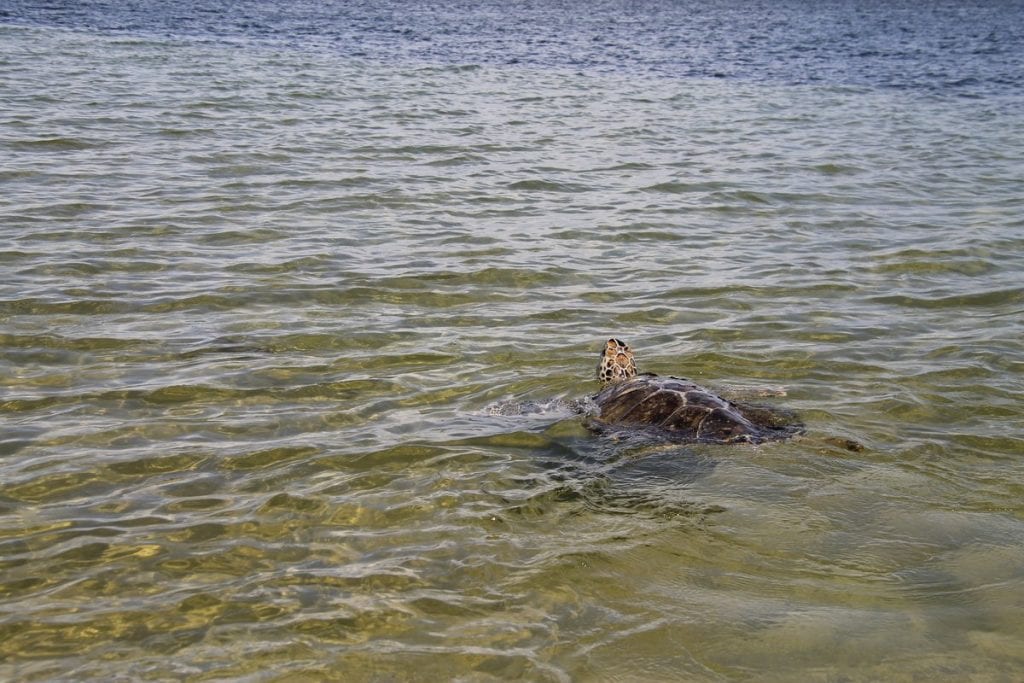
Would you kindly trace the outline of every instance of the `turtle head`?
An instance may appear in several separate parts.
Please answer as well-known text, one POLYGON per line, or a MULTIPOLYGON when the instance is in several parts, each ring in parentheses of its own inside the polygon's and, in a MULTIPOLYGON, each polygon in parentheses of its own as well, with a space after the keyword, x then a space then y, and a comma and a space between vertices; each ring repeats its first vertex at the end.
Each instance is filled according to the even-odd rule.
POLYGON ((626 380, 636 376, 637 372, 634 355, 629 346, 620 340, 612 338, 608 340, 601 355, 598 371, 598 377, 603 385, 610 383, 626 380))

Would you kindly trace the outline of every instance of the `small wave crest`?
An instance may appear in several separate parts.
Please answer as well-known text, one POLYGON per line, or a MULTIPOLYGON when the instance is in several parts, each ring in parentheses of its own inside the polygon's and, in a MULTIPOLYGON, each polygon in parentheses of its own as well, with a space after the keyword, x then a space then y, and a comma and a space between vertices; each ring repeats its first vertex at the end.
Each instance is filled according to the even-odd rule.
POLYGON ((490 416, 550 416, 554 418, 560 418, 575 414, 589 414, 596 408, 590 398, 568 400, 559 398, 544 400, 517 400, 511 399, 495 402, 486 406, 481 410, 482 414, 490 416))

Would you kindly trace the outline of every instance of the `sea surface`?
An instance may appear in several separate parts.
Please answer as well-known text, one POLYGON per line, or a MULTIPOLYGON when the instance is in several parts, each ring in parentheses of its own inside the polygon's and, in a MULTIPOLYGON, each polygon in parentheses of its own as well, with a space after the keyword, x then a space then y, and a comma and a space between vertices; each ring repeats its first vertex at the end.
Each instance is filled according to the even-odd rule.
POLYGON ((1018 682, 1024 669, 1024 15, 1018 2, 572 1, 533 2, 0 0, 0 679, 14 681, 933 681, 1018 682), (801 438, 758 446, 664 445, 632 434, 594 435, 572 402, 596 392, 596 356, 611 335, 632 344, 641 369, 690 379, 797 411, 808 428, 801 438))

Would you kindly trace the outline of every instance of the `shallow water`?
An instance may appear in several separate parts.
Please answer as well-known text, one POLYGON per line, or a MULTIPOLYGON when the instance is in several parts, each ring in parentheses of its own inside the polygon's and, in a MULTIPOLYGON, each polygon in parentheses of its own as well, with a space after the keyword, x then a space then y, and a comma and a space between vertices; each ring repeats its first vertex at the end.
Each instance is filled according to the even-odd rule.
POLYGON ((242 17, 214 4, 37 5, 6 2, 0 19, 0 381, 0 678, 15 680, 776 680, 1016 680, 1024 663, 1024 416, 1024 130, 1020 19, 998 2, 963 11, 940 3, 927 12, 862 2, 813 11, 781 3, 742 13, 723 2, 687 20, 684 5, 604 6, 604 16, 538 8, 256 4, 242 17), (806 438, 756 447, 660 446, 594 437, 563 402, 593 392, 597 353, 611 334, 631 342, 642 368, 720 386, 781 387, 809 427, 806 438), (858 439, 861 453, 834 447, 829 437, 858 439))

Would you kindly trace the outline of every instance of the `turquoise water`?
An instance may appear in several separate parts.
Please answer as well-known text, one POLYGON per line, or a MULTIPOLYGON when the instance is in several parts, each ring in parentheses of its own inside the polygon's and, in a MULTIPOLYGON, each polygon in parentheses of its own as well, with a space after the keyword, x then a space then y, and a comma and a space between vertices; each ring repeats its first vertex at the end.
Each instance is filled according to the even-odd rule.
MULTIPOLYGON (((1019 82, 995 65, 1019 61, 1014 23, 980 11, 930 72, 929 51, 959 24, 922 17, 912 50, 887 58, 884 33, 860 32, 877 53, 844 70, 825 59, 737 52, 673 52, 651 16, 634 17, 633 32, 654 37, 622 53, 583 49, 599 22, 543 27, 516 59, 496 59, 499 32, 484 10, 422 42, 401 31, 405 15, 303 35, 271 30, 267 3, 248 20, 265 29, 197 30, 187 17, 153 26, 110 10, 59 21, 11 3, 0 31, 0 447, 0 678, 14 680, 758 680, 1016 680, 1024 663, 1024 416, 1024 104, 1019 82), (798 411, 809 428, 805 438, 755 447, 654 446, 593 436, 563 402, 594 392, 597 353, 613 334, 635 347, 641 368, 721 387, 784 389, 772 402, 798 411), (857 439, 861 452, 834 447, 831 437, 857 439)), ((764 33, 779 46, 816 17, 800 15, 764 33)), ((706 25, 758 27, 721 9, 706 25)), ((872 17, 896 27, 907 16, 896 11, 872 17)))

